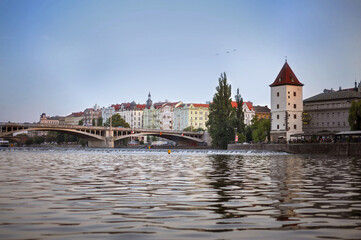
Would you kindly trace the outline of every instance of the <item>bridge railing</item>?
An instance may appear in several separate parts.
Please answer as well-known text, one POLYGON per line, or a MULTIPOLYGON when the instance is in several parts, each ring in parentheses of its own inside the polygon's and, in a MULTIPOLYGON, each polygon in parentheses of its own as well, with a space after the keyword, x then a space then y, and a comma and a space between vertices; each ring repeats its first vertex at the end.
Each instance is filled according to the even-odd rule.
MULTIPOLYGON (((8 126, 29 127, 34 127, 55 128, 65 128, 76 129, 97 130, 109 130, 110 128, 111 127, 97 126, 91 126, 69 125, 52 124, 30 123, 25 123, 5 122, 0 122, 0 126, 8 126)), ((205 133, 203 132, 197 132, 173 130, 150 129, 138 128, 128 128, 116 127, 112 127, 112 130, 115 131, 119 130, 120 131, 134 131, 136 132, 141 131, 159 133, 157 132, 173 134, 178 133, 178 134, 195 135, 201 135, 205 133)))

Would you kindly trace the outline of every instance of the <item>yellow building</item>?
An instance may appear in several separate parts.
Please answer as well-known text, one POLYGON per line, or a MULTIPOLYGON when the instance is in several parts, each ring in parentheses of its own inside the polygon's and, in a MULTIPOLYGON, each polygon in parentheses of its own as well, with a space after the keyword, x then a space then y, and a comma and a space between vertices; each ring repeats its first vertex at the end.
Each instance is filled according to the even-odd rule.
POLYGON ((174 109, 174 130, 183 130, 186 128, 190 127, 193 129, 197 129, 201 128, 205 130, 207 130, 206 123, 208 121, 209 109, 209 104, 202 104, 190 103, 188 104, 182 104, 178 106, 178 107, 174 109))

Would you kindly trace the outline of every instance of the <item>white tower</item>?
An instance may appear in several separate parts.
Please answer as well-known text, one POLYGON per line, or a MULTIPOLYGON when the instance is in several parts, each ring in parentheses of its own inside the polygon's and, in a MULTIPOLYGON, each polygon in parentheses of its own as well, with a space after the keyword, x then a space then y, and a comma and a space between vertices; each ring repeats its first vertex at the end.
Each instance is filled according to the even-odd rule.
POLYGON ((286 61, 277 77, 274 82, 270 85, 271 89, 271 141, 283 141, 291 139, 291 135, 296 134, 303 134, 302 123, 303 101, 303 84, 299 82, 297 78, 288 64, 286 59, 286 61))

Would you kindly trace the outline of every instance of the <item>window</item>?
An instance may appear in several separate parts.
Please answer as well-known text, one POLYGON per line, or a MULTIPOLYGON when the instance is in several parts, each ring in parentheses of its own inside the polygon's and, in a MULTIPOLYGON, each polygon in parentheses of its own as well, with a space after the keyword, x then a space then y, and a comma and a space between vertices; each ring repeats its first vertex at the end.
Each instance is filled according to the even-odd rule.
POLYGON ((290 103, 287 104, 290 105, 290 103))
POLYGON ((296 96, 296 92, 293 92, 293 96, 296 96))
POLYGON ((296 108, 296 104, 294 104, 294 108, 296 108))
POLYGON ((287 97, 290 98, 290 96, 287 97))
POLYGON ((297 125, 294 125, 294 129, 297 129, 297 125))
POLYGON ((277 97, 279 97, 279 92, 277 92, 277 97))
POLYGON ((277 109, 279 109, 279 104, 277 104, 277 109))
POLYGON ((277 115, 277 119, 279 119, 279 115, 277 115))
POLYGON ((294 119, 298 118, 297 117, 296 113, 295 115, 294 113, 294 119))
POLYGON ((279 125, 277 125, 277 129, 279 129, 279 125))

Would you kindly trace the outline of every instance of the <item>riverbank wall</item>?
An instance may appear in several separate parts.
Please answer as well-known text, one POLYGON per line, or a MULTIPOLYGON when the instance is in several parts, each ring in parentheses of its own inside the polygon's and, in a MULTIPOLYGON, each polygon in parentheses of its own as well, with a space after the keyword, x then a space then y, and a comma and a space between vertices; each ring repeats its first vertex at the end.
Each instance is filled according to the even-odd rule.
POLYGON ((254 150, 275 151, 284 152, 296 154, 317 154, 324 155, 347 156, 361 156, 361 143, 305 143, 307 144, 299 143, 294 143, 290 144, 228 144, 228 150, 254 150))

